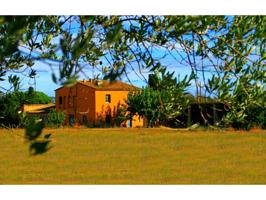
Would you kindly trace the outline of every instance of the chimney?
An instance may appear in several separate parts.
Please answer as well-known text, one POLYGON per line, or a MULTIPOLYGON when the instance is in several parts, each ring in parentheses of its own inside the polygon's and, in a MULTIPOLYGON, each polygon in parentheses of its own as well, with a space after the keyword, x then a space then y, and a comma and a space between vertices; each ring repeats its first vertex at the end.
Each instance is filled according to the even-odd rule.
POLYGON ((97 86, 101 86, 103 83, 103 81, 101 80, 97 80, 96 83, 97 86))

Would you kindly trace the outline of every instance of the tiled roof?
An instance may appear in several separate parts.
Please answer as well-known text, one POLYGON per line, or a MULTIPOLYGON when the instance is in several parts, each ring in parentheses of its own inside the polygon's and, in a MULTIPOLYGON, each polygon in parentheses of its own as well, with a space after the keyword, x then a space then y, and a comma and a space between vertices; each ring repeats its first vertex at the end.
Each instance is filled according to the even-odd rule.
POLYGON ((79 81, 77 82, 87 86, 94 88, 98 91, 127 91, 134 90, 138 90, 141 89, 137 87, 123 82, 121 81, 115 81, 111 82, 107 80, 82 80, 84 81, 79 81))

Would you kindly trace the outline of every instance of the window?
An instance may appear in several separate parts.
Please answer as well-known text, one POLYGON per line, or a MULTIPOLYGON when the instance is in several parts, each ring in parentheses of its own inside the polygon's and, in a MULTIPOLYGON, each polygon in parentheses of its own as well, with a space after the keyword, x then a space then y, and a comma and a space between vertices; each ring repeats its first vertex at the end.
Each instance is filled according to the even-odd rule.
POLYGON ((60 95, 58 100, 59 102, 59 108, 62 109, 63 101, 62 95, 61 97, 60 95))
POLYGON ((66 96, 64 96, 63 103, 63 109, 67 108, 66 107, 66 96))
POLYGON ((63 101, 62 96, 59 96, 59 105, 62 105, 63 101))
POLYGON ((111 126, 111 115, 106 115, 106 119, 105 126, 106 128, 110 128, 111 126))
POLYGON ((107 103, 111 103, 111 95, 110 94, 106 94, 105 97, 105 102, 107 103))
POLYGON ((71 96, 68 96, 68 107, 70 107, 71 109, 72 105, 71 100, 71 96))
POLYGON ((88 121, 87 116, 83 115, 82 118, 83 124, 86 124, 84 125, 88 124, 88 121))
POLYGON ((73 108, 76 108, 77 106, 77 97, 75 96, 73 96, 73 108))
POLYGON ((71 114, 67 117, 69 117, 69 125, 72 126, 74 125, 75 121, 75 116, 72 114, 71 114))

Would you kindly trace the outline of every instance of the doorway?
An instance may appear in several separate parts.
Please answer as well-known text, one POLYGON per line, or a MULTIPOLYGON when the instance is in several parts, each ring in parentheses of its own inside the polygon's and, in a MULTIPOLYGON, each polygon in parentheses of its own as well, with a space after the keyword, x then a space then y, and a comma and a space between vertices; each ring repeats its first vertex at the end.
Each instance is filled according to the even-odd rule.
POLYGON ((111 126, 111 115, 106 115, 105 126, 108 128, 112 127, 111 126))
POLYGON ((69 125, 72 126, 73 126, 75 122, 75 118, 73 114, 70 114, 69 117, 69 125))

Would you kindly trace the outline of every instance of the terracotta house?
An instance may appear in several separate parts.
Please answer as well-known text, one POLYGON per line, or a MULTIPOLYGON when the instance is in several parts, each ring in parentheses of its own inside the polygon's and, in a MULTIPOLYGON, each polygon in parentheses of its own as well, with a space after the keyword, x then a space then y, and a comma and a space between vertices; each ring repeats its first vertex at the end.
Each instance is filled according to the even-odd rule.
MULTIPOLYGON (((117 109, 124 104, 129 92, 132 91, 139 90, 139 88, 120 81, 111 82, 104 80, 85 80, 81 81, 78 81, 74 86, 70 87, 61 87, 55 90, 56 98, 56 111, 60 110, 66 112, 66 123, 71 125, 76 124, 91 124, 95 126, 103 127, 107 127, 114 126, 115 122, 115 118, 117 113, 117 109)), ((120 126, 131 127, 143 127, 143 120, 137 116, 133 116, 133 120, 125 122, 120 126)))

